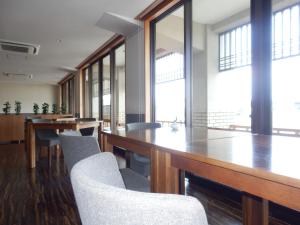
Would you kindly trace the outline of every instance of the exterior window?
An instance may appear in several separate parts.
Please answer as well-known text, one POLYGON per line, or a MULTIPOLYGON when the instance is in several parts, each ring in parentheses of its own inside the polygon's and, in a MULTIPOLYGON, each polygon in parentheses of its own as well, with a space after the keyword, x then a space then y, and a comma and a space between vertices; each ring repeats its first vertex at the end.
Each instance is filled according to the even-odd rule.
POLYGON ((98 62, 92 65, 92 117, 98 119, 99 119, 99 64, 98 62))
POLYGON ((251 64, 251 24, 247 24, 242 26, 241 26, 231 30, 223 33, 219 35, 220 50, 219 61, 219 70, 222 71, 239 67, 246 66, 251 64))
MULTIPOLYGON (((272 52, 272 56, 273 60, 275 60, 297 55, 300 55, 299 32, 299 4, 295 5, 273 13, 272 24, 272 45, 273 47, 272 52)), ((223 71, 240 67, 250 65, 251 63, 251 24, 250 23, 243 25, 222 33, 219 36, 219 70, 223 71)))
POLYGON ((290 56, 299 55, 300 51, 299 46, 299 4, 294 6, 290 7, 280 11, 275 12, 273 18, 273 46, 273 59, 279 59, 290 56))
POLYGON ((187 79, 190 75, 185 72, 185 61, 186 53, 184 49, 186 41, 184 34, 185 25, 184 21, 184 9, 185 5, 180 5, 180 6, 163 17, 159 20, 152 23, 153 29, 153 45, 155 46, 155 50, 153 53, 153 70, 152 74, 153 80, 152 89, 154 94, 153 109, 152 116, 154 117, 153 121, 162 123, 162 125, 167 125, 175 121, 181 124, 185 124, 188 120, 186 117, 186 111, 191 110, 186 105, 186 100, 191 97, 186 95, 186 85, 190 85, 187 79))
POLYGON ((184 56, 179 53, 172 53, 156 60, 156 73, 155 88, 156 92, 155 95, 160 97, 156 97, 156 120, 160 122, 171 121, 177 120, 179 122, 184 123, 185 119, 185 89, 184 66, 184 56), (174 65, 171 68, 170 65, 174 65), (169 97, 172 96, 172 98, 169 97))

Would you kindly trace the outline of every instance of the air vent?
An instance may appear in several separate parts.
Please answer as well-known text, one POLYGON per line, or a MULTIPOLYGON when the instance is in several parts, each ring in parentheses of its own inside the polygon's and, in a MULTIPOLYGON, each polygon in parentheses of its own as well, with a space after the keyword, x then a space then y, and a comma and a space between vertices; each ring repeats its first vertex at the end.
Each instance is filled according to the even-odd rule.
POLYGON ((22 54, 37 55, 39 51, 40 46, 38 45, 31 44, 18 42, 9 41, 0 39, 0 51, 12 53, 22 54))
POLYGON ((4 71, 3 76, 10 78, 14 78, 29 79, 33 79, 33 75, 31 74, 15 73, 11 73, 5 72, 4 71))

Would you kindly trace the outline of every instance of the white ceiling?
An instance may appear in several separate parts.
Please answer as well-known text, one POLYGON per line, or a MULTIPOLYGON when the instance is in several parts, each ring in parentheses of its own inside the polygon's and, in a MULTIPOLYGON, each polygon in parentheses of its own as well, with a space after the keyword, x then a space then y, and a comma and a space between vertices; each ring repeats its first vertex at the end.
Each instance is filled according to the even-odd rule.
POLYGON ((193 20, 203 24, 214 24, 231 16, 248 8, 250 8, 250 0, 194 0, 193 3, 193 20))
MULTIPOLYGON (((246 9, 250 8, 250 0, 194 0, 192 1, 193 17, 193 21, 203 24, 209 24, 211 25, 219 22, 246 9)), ((183 8, 180 8, 180 9, 172 14, 182 18, 183 16, 183 8)))
POLYGON ((126 17, 133 18, 146 7, 154 1, 152 0, 88 0, 86 1, 79 0, 0 0, 0 39, 4 39, 41 45, 39 56, 30 56, 26 57, 19 55, 8 55, 0 52, 0 82, 17 82, 19 80, 2 76, 3 72, 33 74, 33 80, 22 79, 18 82, 44 83, 55 84, 63 78, 67 73, 65 68, 74 68, 88 56, 112 36, 112 32, 97 27, 96 23, 104 12, 110 12, 121 15, 126 17))

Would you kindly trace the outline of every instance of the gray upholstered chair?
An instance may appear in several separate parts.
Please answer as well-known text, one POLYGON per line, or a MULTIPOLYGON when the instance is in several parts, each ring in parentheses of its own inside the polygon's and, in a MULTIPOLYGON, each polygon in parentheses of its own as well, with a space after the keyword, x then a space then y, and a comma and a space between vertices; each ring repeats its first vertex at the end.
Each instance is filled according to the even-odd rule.
MULTIPOLYGON (((41 147, 43 146, 48 148, 48 163, 49 167, 51 167, 52 151, 54 148, 56 146, 60 144, 58 135, 57 134, 55 130, 49 129, 36 129, 36 142, 39 147, 41 147)), ((49 120, 45 119, 31 119, 32 122, 49 122, 49 120)))
MULTIPOLYGON (((148 177, 150 174, 150 161, 148 158, 135 153, 131 153, 129 159, 130 157, 129 163, 129 167, 133 170, 141 174, 146 177, 148 177)), ((162 124, 158 123, 129 123, 127 124, 126 125, 126 130, 129 131, 147 129, 151 129, 160 128, 162 124)))
POLYGON ((126 190, 121 174, 120 174, 116 160, 112 153, 105 152, 87 158, 77 163, 73 168, 71 172, 71 181, 82 224, 85 225, 174 225, 207 225, 207 218, 203 207, 199 201, 195 198, 181 195, 148 193, 126 190))
MULTIPOLYGON (((81 132, 82 136, 93 136, 94 131, 94 127, 89 127, 91 128, 86 128, 80 129, 80 134, 81 132)), ((77 118, 76 121, 96 121, 96 118, 77 118)))
MULTIPOLYGON (((65 162, 69 172, 70 172, 75 164, 81 160, 93 155, 99 154, 101 151, 98 142, 96 138, 92 136, 86 136, 74 135, 68 132, 60 133, 60 141, 62 149, 64 156, 65 162)), ((121 174, 124 180, 125 184, 128 189, 139 191, 148 192, 150 191, 150 184, 148 179, 141 175, 135 172, 129 168, 120 169, 121 174)))

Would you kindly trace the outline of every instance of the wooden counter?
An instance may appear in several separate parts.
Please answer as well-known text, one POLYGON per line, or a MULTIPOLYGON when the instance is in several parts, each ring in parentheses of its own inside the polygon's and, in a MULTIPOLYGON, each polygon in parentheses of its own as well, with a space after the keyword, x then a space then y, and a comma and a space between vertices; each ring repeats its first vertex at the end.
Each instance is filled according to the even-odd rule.
POLYGON ((25 136, 25 118, 28 117, 36 118, 37 117, 45 119, 54 119, 73 116, 70 114, 66 114, 62 115, 58 114, 45 114, 47 115, 41 114, 36 114, 38 115, 32 114, 19 114, 21 115, 10 114, 8 115, 0 114, 0 142, 20 141, 24 140, 25 136))
POLYGON ((24 128, 25 116, 23 115, 0 115, 0 142, 15 141, 24 140, 24 128))

